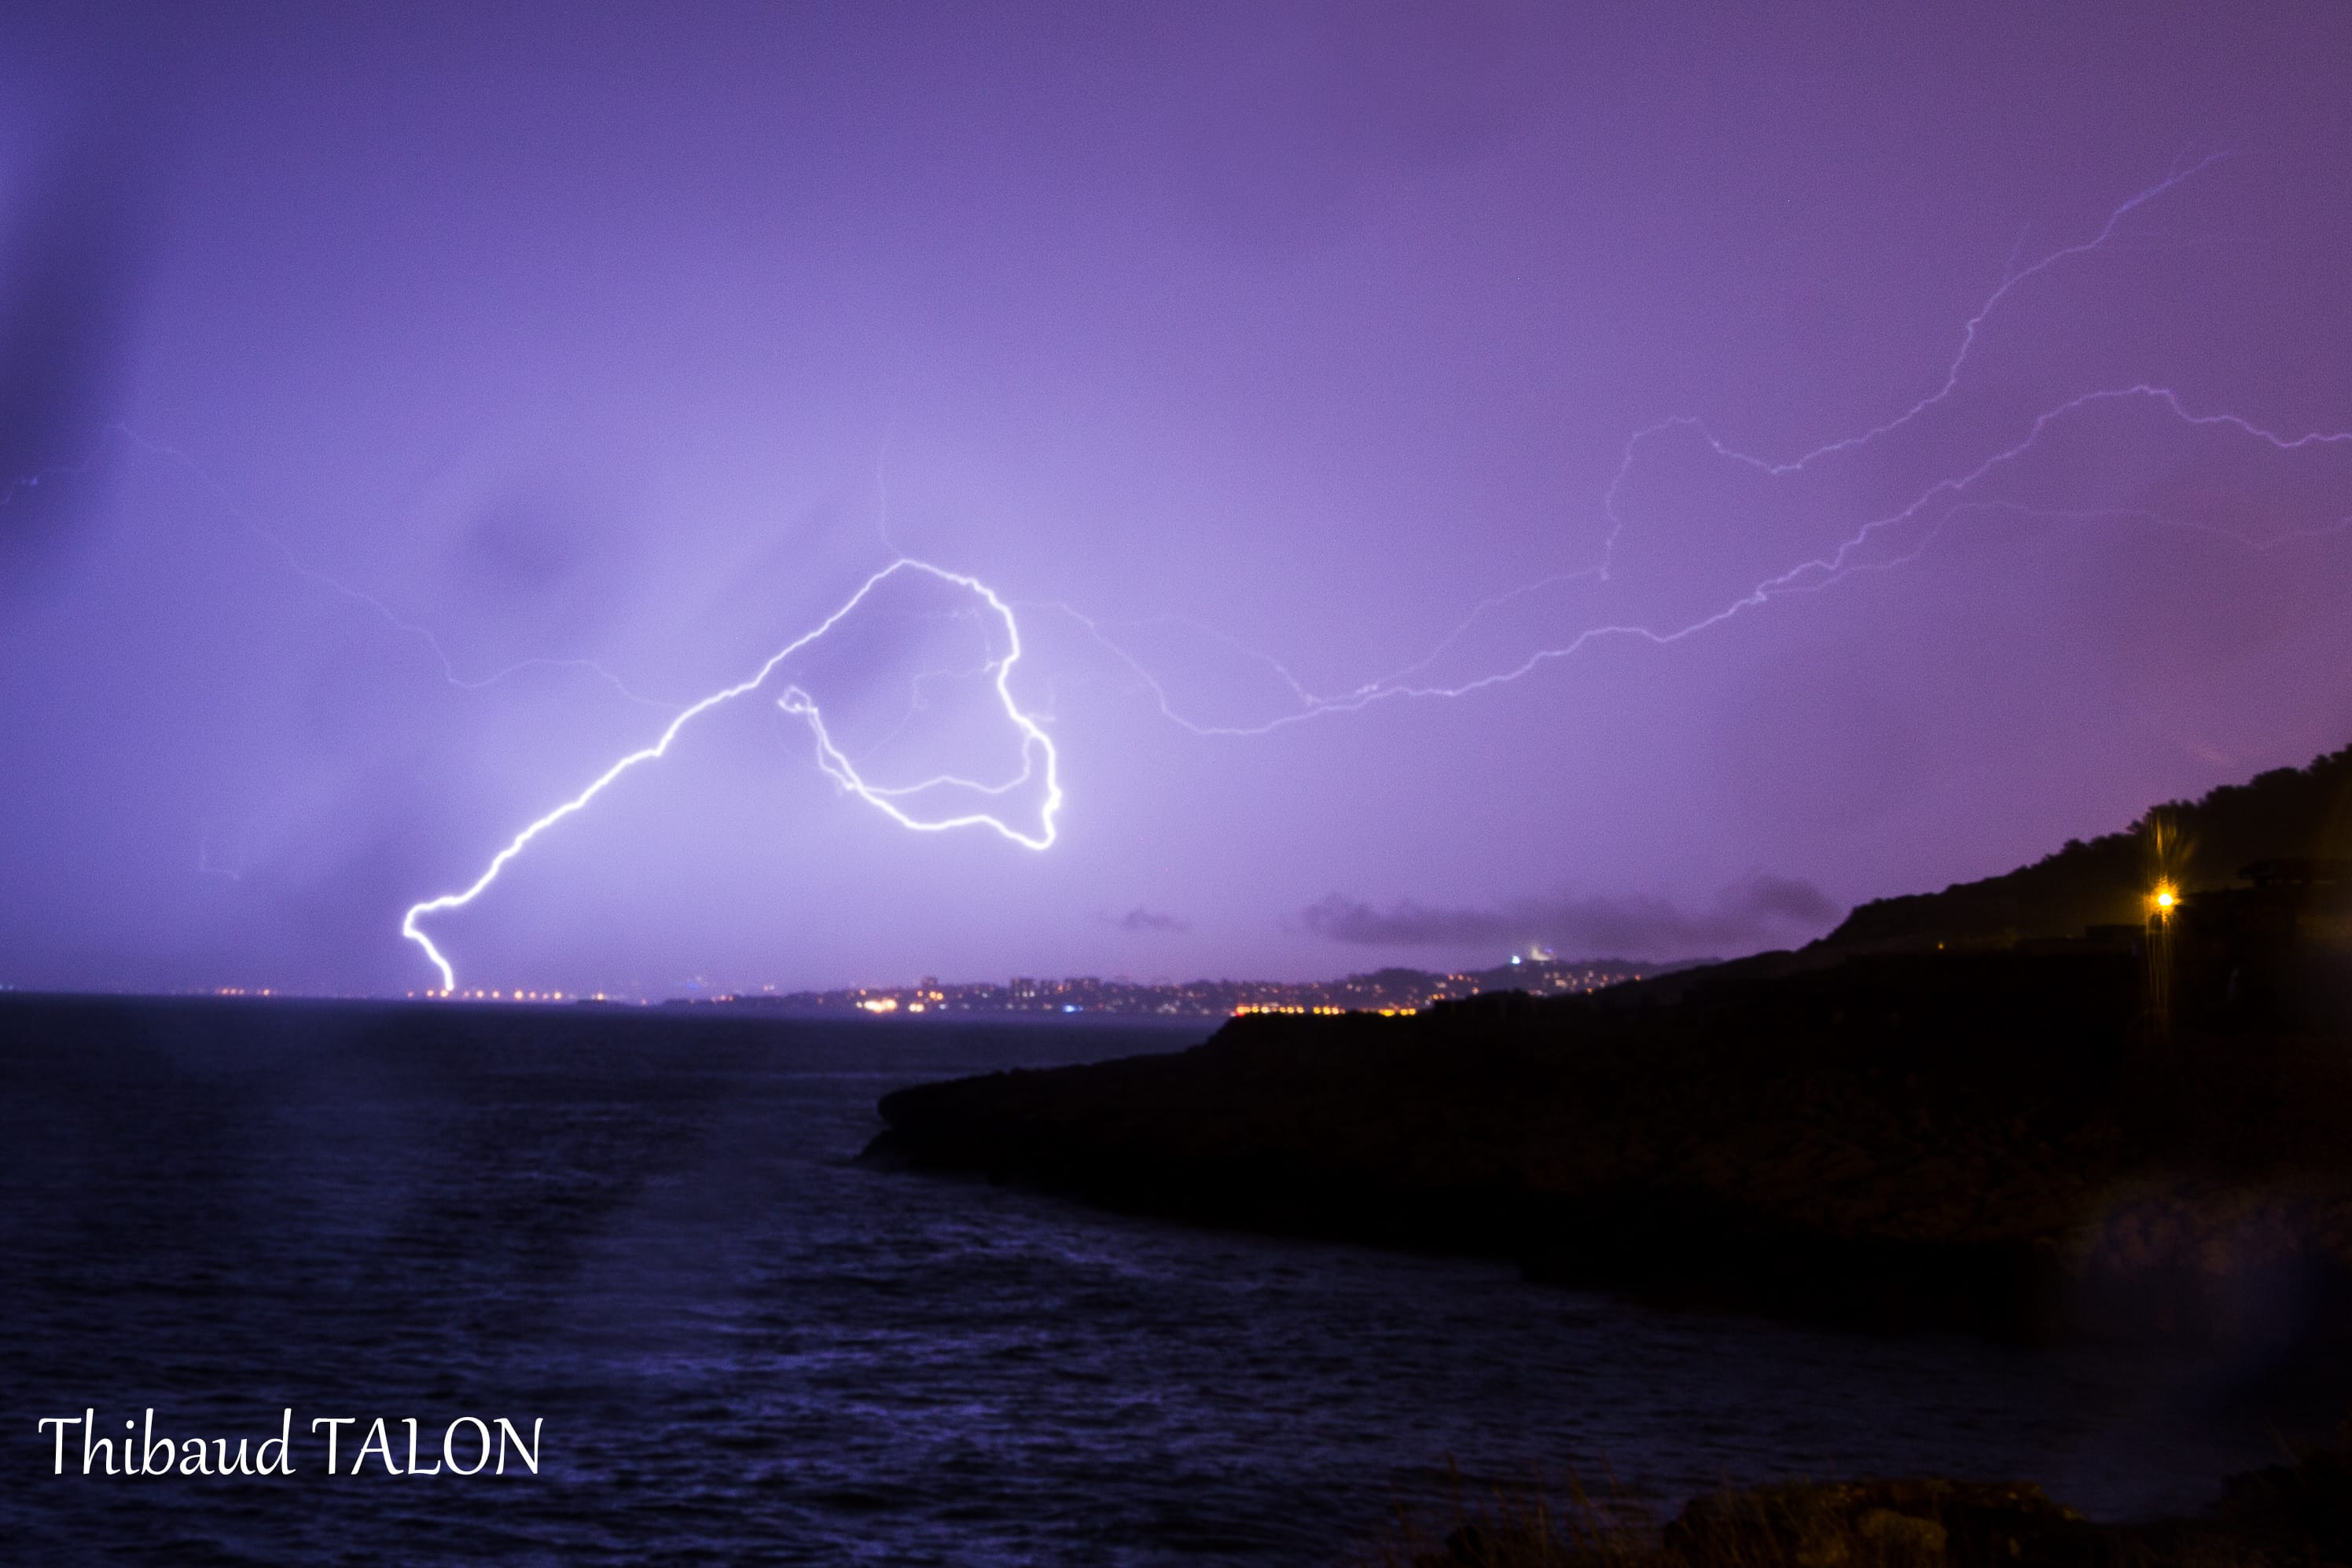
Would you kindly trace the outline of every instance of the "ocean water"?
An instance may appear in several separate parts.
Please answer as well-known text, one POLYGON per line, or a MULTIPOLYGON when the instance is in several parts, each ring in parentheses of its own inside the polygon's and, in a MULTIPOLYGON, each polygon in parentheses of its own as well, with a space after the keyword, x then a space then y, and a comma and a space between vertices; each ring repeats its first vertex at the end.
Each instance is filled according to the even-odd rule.
POLYGON ((348 1006, 92 1005, 63 1011, 0 998, 0 1552, 13 1561, 1076 1563, 1329 1563, 1377 1531, 1399 1500, 1445 1511, 1449 1458, 1474 1487, 1573 1463, 1666 1502, 1729 1480, 1916 1472, 2037 1479, 2095 1516, 2198 1506, 2222 1472, 2276 1458, 2269 1439, 2203 1410, 2194 1380, 2144 1362, 2030 1353, 1967 1340, 1853 1338, 1730 1315, 1665 1314, 1605 1296, 1524 1284, 1508 1266, 1253 1238, 1105 1215, 1030 1193, 859 1165, 882 1092, 938 1076, 1182 1048, 1202 1030, 689 1019, 657 1011, 404 1009, 348 1006), (58 1476, 41 1417, 97 1410, 100 1436, 151 1409, 160 1436, 266 1438, 294 1410, 294 1477, 82 1476, 78 1434, 58 1476), (314 1417, 346 1416, 341 1463, 381 1416, 406 1468, 405 1417, 418 1418, 425 1467, 452 1419, 541 1424, 538 1475, 327 1474, 314 1417))

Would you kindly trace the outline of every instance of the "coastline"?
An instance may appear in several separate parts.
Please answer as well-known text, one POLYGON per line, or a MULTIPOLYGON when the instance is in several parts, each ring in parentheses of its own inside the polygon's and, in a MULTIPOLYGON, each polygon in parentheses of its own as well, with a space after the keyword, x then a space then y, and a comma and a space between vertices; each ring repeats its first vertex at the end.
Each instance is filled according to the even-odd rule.
POLYGON ((2352 1064, 2332 1037, 2248 1032, 2149 1037, 2137 1019, 2137 968, 2126 957, 1997 954, 1874 956, 1799 969, 1770 963, 1682 979, 1668 1002, 1642 988, 1578 998, 1481 998, 1412 1019, 1241 1018, 1186 1052, 925 1084, 884 1097, 867 1160, 1031 1186, 1108 1207, 1211 1226, 1513 1259, 1528 1276, 1679 1304, 1730 1307, 1865 1329, 1949 1328, 2036 1343, 2092 1336, 2221 1344, 2340 1374, 2352 1339, 2352 1166, 2336 1133, 2352 1113, 2352 1064), (2242 1283, 2254 1276, 2292 1288, 2292 1324, 2250 1321, 2242 1283))
POLYGON ((2220 1498, 2196 1516, 2120 1522, 2092 1521, 2032 1483, 1916 1477, 1771 1484, 1696 1497, 1662 1524, 1640 1499, 1588 1491, 1572 1473, 1559 1483, 1495 1491, 1473 1503, 1457 1494, 1452 1520, 1443 1527, 1406 1511, 1383 1540, 1354 1558, 1367 1568, 1550 1568, 1571 1563, 1593 1568, 1824 1568, 1831 1564, 1897 1568, 2278 1568, 2352 1562, 2352 1446, 2308 1448, 2284 1463, 2226 1478, 2220 1498))

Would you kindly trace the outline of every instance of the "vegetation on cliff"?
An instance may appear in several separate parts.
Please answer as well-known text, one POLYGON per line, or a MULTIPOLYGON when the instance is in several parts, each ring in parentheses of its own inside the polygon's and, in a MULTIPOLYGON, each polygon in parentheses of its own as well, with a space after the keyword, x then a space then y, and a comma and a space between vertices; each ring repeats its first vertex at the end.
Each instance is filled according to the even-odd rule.
POLYGON ((2244 784, 2220 787, 2198 800, 2158 805, 2124 830, 2068 844, 2028 867, 1932 893, 1881 899, 1858 906, 1820 946, 1839 952, 1895 946, 1998 945, 2023 938, 2071 936, 2092 925, 2138 922, 2144 915, 2143 894, 2160 873, 2188 892, 2228 886, 2249 862, 2277 856, 2352 857, 2352 746, 2319 757, 2305 768, 2281 768, 2258 775, 2244 784), (2169 841, 2160 867, 2150 862, 2158 825, 2169 841))

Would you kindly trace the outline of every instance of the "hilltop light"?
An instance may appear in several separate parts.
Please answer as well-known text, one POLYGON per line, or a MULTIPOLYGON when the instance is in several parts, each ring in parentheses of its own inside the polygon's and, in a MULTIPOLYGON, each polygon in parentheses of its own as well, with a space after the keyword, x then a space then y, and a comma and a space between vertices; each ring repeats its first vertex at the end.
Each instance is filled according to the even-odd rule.
POLYGON ((2179 895, 2175 888, 2168 883, 2158 883, 2151 897, 2151 904, 2160 917, 2168 914, 2179 904, 2179 895))

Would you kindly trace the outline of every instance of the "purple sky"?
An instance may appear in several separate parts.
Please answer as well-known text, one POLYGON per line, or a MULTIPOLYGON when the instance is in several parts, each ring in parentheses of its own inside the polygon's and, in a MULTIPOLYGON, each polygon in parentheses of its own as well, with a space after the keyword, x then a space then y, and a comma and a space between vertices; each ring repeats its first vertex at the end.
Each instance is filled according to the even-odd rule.
POLYGON ((2199 789, 2352 741, 2352 14, 2342 7, 19 5, 0 41, 0 984, 400 991, 436 984, 410 905, 467 889, 521 829, 653 743, 687 705, 750 679, 904 551, 1002 598, 919 570, 549 829, 469 904, 424 917, 462 985, 647 990, 1128 972, 1141 979, 1496 962, 1513 945, 1659 957, 1787 945, 1857 901, 1994 872, 2199 789), (1010 615, 1023 656, 1004 682, 1051 747, 1061 803, 993 685, 1010 615))

